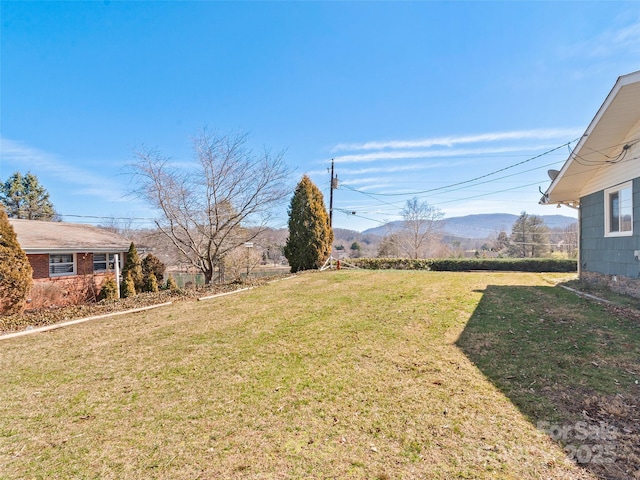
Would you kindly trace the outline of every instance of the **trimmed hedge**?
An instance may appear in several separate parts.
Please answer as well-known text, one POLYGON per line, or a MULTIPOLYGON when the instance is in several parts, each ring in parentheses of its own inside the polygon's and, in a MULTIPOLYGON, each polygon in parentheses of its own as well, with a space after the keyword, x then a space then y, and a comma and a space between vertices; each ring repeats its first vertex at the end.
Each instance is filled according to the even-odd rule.
POLYGON ((462 259, 458 258, 436 259, 379 258, 359 258, 349 259, 350 263, 364 269, 426 270, 431 271, 470 271, 474 270, 495 271, 542 272, 577 272, 577 261, 573 259, 538 258, 534 259, 511 258, 491 259, 462 259))

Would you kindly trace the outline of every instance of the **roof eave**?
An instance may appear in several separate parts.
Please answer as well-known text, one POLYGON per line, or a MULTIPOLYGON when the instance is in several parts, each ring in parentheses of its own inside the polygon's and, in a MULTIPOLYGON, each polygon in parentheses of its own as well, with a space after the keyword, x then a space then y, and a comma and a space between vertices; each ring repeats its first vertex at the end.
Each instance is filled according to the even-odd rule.
POLYGON ((129 246, 124 247, 122 246, 114 246, 112 247, 103 247, 59 248, 33 248, 26 247, 21 248, 29 255, 44 254, 70 254, 93 253, 123 253, 128 251, 129 246))
POLYGON ((573 199, 554 200, 550 198, 559 183, 562 182, 568 170, 573 163, 575 158, 580 155, 582 148, 621 89, 625 86, 640 81, 640 71, 636 71, 619 77, 588 126, 585 132, 580 138, 577 144, 568 157, 557 176, 553 180, 543 195, 540 204, 574 204, 579 205, 579 200, 573 199))

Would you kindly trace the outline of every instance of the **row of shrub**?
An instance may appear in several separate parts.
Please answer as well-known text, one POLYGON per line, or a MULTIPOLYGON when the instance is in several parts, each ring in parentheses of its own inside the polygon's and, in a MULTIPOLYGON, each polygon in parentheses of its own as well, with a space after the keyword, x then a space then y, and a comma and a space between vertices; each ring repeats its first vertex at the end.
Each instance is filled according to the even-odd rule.
POLYGON ((349 260, 350 263, 364 269, 387 269, 410 270, 447 271, 472 271, 476 270, 487 271, 548 272, 577 272, 577 261, 573 259, 533 258, 504 258, 488 259, 484 258, 464 259, 459 258, 431 259, 385 258, 358 258, 349 260))
MULTIPOLYGON (((151 273, 146 278, 144 288, 137 291, 135 285, 130 275, 127 275, 120 287, 120 297, 125 298, 132 297, 142 292, 157 292, 160 290, 168 290, 175 292, 180 290, 173 277, 169 277, 165 284, 159 285, 155 275, 151 273)), ((104 281, 99 295, 97 300, 110 300, 118 298, 118 291, 116 282, 114 278, 110 277, 104 281)))

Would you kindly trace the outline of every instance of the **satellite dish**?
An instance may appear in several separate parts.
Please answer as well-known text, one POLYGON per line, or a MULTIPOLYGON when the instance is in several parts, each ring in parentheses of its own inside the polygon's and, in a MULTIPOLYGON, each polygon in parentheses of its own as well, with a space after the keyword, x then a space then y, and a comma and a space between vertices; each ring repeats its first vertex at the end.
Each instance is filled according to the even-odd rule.
POLYGON ((549 177, 552 181, 555 180, 559 173, 559 170, 551 169, 549 170, 548 171, 548 175, 549 177))

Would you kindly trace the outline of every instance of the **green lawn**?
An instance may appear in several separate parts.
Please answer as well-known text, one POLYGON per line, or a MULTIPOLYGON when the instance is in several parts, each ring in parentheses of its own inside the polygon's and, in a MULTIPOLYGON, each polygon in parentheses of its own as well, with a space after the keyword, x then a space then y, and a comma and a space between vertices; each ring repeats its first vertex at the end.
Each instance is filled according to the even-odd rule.
POLYGON ((627 409, 630 400, 639 398, 640 347, 638 324, 553 285, 567 274, 455 273, 344 270, 304 275, 206 302, 185 302, 151 311, 107 319, 0 342, 0 478, 100 478, 127 479, 300 478, 435 479, 466 478, 563 479, 632 478, 640 468, 636 448, 640 426, 627 409), (567 459, 573 454, 536 427, 539 422, 564 426, 587 419, 613 425, 618 433, 611 465, 592 462, 577 465, 567 459))

